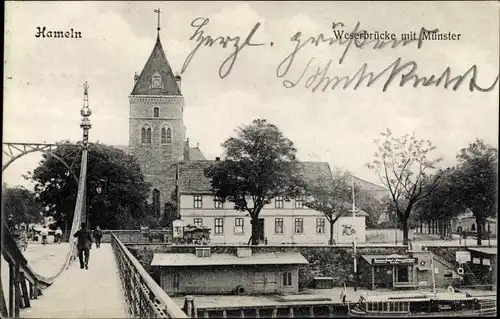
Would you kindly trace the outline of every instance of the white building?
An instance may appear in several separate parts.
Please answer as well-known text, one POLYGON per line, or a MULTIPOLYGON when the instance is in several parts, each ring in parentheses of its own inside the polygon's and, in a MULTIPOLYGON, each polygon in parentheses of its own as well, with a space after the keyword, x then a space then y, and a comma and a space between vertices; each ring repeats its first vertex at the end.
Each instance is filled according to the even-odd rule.
MULTIPOLYGON (((240 244, 247 244, 251 235, 251 219, 248 213, 236 211, 232 202, 221 203, 215 200, 210 188, 210 180, 204 176, 204 169, 215 162, 212 161, 192 161, 183 163, 180 167, 179 178, 179 205, 181 218, 185 225, 202 225, 211 228, 211 243, 240 244)), ((323 213, 309 209, 305 206, 302 198, 296 198, 288 201, 278 197, 260 211, 258 227, 261 243, 267 239, 267 244, 327 244, 330 236, 329 224, 323 213)), ((355 229, 357 242, 365 242, 365 219, 366 213, 362 212, 353 221, 352 216, 342 216, 334 225, 334 238, 337 243, 350 243, 355 239, 351 229, 355 229)), ((312 181, 321 177, 332 176, 328 163, 311 162, 301 163, 306 179, 312 181)))

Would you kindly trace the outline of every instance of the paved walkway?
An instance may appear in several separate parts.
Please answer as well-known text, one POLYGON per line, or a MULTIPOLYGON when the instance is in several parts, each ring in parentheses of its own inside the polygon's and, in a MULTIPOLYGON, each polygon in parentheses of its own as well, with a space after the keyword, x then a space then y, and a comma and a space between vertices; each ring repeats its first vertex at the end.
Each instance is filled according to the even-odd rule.
POLYGON ((26 318, 129 318, 123 295, 122 287, 112 249, 110 244, 102 244, 100 249, 93 247, 90 254, 89 270, 80 269, 78 260, 74 261, 67 270, 62 273, 50 287, 43 291, 43 295, 36 300, 32 300, 32 307, 21 310, 20 317, 26 318))

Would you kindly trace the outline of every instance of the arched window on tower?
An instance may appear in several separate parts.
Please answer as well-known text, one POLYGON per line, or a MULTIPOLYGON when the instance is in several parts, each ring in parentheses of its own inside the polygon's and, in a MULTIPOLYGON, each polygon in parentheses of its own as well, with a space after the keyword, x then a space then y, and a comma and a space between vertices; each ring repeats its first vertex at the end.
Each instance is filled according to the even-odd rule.
POLYGON ((167 144, 171 144, 172 140, 172 133, 171 128, 167 128, 166 136, 167 144))
POLYGON ((153 209, 153 215, 155 216, 159 216, 160 214, 160 192, 159 190, 155 188, 153 191, 152 195, 153 209))
POLYGON ((151 144, 151 133, 152 135, 151 127, 147 125, 144 125, 141 130, 141 143, 144 144, 151 144))
POLYGON ((170 127, 163 127, 161 131, 161 144, 171 144, 172 142, 172 131, 170 127))

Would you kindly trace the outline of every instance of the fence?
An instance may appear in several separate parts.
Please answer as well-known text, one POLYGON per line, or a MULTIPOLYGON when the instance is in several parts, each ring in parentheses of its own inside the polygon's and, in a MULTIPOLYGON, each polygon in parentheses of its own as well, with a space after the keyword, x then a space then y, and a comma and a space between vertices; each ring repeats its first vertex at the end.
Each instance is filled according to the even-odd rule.
POLYGON ((41 292, 41 289, 50 285, 50 281, 38 275, 28 266, 28 262, 24 257, 17 244, 2 218, 1 217, 2 231, 1 251, 2 255, 9 265, 9 271, 8 296, 4 296, 3 285, 0 276, 0 315, 3 317, 19 317, 20 308, 30 307, 30 299, 36 299, 41 292))
POLYGON ((112 247, 117 264, 119 273, 130 315, 135 318, 189 318, 186 314, 162 289, 146 271, 140 263, 114 234, 110 234, 112 247))
MULTIPOLYGON (((403 242, 403 232, 401 229, 391 228, 386 228, 382 229, 366 229, 366 243, 399 243, 403 242)), ((413 229, 409 229, 408 236, 410 240, 414 240, 415 236, 413 229)))

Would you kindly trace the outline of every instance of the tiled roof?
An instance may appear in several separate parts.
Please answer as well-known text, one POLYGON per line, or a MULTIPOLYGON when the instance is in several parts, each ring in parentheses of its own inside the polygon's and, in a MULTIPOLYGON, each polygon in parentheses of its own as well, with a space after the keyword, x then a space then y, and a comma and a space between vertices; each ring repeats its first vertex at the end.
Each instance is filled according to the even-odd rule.
POLYGON ((128 153, 129 149, 129 146, 127 145, 113 145, 113 147, 121 150, 125 152, 126 153, 128 153))
MULTIPOLYGON (((195 193, 202 194, 211 194, 211 186, 210 181, 204 174, 204 169, 217 162, 212 160, 206 160, 204 161, 187 161, 181 164, 180 169, 180 174, 179 189, 180 193, 189 194, 195 193)), ((322 178, 333 178, 328 163, 320 162, 302 162, 298 165, 302 167, 302 173, 306 182, 312 182, 322 178)))
POLYGON ((198 147, 192 147, 194 148, 189 148, 189 159, 194 161, 205 160, 207 160, 206 159, 201 151, 198 147))
POLYGON ((487 248, 468 248, 469 251, 478 252, 489 255, 497 255, 497 248, 491 248, 485 247, 487 248))
POLYGON ((261 265, 308 264, 308 262, 299 252, 285 252, 283 253, 255 253, 247 257, 240 257, 230 254, 213 254, 209 257, 198 257, 194 254, 188 253, 155 253, 150 266, 210 266, 235 265, 261 265))
POLYGON ((131 94, 132 95, 181 95, 180 90, 175 80, 175 78, 171 68, 167 60, 160 41, 159 36, 158 37, 155 46, 137 81, 131 94), (161 75, 162 81, 162 88, 151 88, 152 75, 157 72, 161 75))

